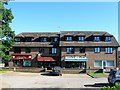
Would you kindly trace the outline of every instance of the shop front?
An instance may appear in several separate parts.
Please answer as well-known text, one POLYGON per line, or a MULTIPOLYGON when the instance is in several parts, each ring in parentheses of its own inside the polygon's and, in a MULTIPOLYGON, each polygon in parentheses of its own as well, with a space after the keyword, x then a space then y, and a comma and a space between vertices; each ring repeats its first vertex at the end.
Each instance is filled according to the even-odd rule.
POLYGON ((52 67, 56 65, 56 60, 55 60, 51 57, 45 57, 37 56, 38 66, 40 68, 47 68, 48 70, 54 68, 52 67))
POLYGON ((85 69, 86 67, 87 61, 87 57, 83 56, 65 56, 64 58, 65 64, 65 68, 72 68, 85 69))
POLYGON ((30 54, 12 54, 12 60, 15 66, 20 66, 27 67, 31 67, 32 66, 31 62, 32 58, 32 55, 30 54))

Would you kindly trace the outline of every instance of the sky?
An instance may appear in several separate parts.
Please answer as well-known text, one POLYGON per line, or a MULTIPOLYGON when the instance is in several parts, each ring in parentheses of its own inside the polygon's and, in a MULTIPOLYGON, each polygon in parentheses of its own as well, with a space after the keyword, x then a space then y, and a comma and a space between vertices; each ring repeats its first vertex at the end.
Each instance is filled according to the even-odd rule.
POLYGON ((14 18, 12 23, 10 25, 13 31, 15 31, 15 34, 18 34, 22 32, 53 32, 66 31, 64 30, 71 31, 105 31, 109 33, 114 35, 117 40, 118 40, 118 3, 116 2, 10 2, 9 4, 4 7, 9 8, 11 8, 14 18))

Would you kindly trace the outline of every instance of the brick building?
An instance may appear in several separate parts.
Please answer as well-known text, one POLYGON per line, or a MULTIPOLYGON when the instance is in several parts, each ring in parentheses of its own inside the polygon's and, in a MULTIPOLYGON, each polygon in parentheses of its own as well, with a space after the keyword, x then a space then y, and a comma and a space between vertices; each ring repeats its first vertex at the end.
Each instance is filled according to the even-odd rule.
POLYGON ((14 45, 13 44, 13 48, 10 52, 10 53, 12 56, 12 61, 13 61, 15 65, 22 66, 38 67, 42 68, 45 67, 50 68, 55 65, 60 65, 61 67, 68 68, 77 68, 81 69, 88 68, 94 69, 109 68, 115 68, 117 64, 117 49, 119 45, 114 36, 106 32, 88 31, 62 31, 60 32, 48 32, 44 33, 40 32, 24 32, 17 35, 16 35, 15 39, 16 41, 14 45))

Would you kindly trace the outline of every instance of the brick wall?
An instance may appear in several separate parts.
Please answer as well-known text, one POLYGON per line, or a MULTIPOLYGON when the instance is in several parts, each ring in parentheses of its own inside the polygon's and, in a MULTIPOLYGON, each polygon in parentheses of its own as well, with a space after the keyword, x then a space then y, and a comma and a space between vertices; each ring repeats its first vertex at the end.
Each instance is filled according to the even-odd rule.
POLYGON ((94 61, 97 60, 114 60, 114 67, 115 65, 114 69, 116 66, 116 48, 113 48, 113 53, 111 54, 106 54, 105 52, 105 48, 101 48, 101 49, 100 53, 94 53, 94 48, 87 48, 85 49, 85 53, 81 53, 79 52, 79 48, 75 48, 74 51, 75 49, 74 54, 68 54, 66 53, 66 49, 64 46, 61 50, 62 54, 61 52, 61 61, 65 60, 64 59, 64 56, 69 55, 80 55, 78 56, 83 55, 87 54, 86 55, 87 59, 88 57, 87 68, 89 67, 94 68, 94 61))

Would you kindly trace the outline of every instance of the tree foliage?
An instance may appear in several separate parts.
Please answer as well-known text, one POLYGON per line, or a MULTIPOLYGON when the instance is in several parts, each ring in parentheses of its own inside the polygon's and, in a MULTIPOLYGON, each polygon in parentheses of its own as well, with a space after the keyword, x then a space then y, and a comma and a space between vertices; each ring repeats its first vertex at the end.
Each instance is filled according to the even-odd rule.
MULTIPOLYGON (((12 19, 14 19, 14 17, 13 17, 11 9, 7 9, 3 7, 5 6, 3 6, 2 13, 2 22, 1 20, 2 24, 2 28, 1 26, 2 34, 1 38, 2 42, 2 49, 1 47, 2 52, 1 57, 2 55, 2 62, 4 63, 9 61, 10 59, 11 61, 11 57, 8 52, 12 49, 12 45, 14 44, 14 40, 15 34, 13 30, 12 32, 12 29, 10 27, 10 23, 12 23, 12 19)), ((5 4, 6 3, 2 4, 5 5, 5 4)))

